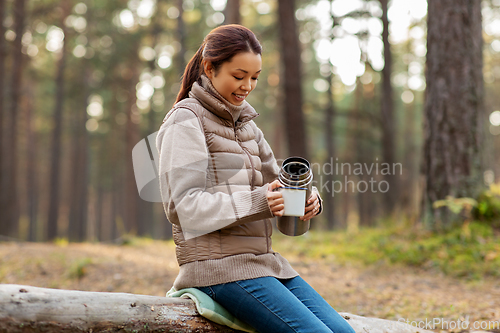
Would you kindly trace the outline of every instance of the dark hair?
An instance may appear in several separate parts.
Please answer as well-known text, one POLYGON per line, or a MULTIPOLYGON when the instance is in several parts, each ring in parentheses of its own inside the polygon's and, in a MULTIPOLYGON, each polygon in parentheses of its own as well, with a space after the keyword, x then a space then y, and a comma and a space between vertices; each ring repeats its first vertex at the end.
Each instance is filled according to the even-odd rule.
POLYGON ((244 26, 233 24, 216 27, 205 38, 202 44, 196 53, 191 59, 187 65, 183 75, 181 87, 175 103, 187 98, 192 86, 201 76, 203 72, 202 60, 208 60, 211 64, 216 72, 223 63, 232 59, 232 57, 241 52, 252 52, 260 55, 262 52, 262 48, 254 33, 249 29, 244 26))

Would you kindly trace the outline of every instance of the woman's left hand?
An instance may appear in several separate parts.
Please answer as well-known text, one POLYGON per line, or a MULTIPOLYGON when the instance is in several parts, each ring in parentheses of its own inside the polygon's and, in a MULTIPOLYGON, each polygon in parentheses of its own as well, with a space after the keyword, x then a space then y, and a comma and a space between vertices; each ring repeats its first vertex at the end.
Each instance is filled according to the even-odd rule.
POLYGON ((316 193, 312 192, 311 196, 309 198, 306 203, 305 211, 305 215, 299 218, 302 220, 305 221, 309 220, 313 217, 319 212, 320 208, 320 204, 319 199, 316 193))

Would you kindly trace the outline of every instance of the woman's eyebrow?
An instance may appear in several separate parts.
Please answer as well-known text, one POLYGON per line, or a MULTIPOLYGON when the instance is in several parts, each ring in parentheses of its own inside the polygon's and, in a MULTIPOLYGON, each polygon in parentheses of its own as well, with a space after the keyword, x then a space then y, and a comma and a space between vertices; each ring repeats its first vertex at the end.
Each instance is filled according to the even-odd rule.
MULTIPOLYGON (((247 74, 248 74, 248 71, 241 69, 235 69, 241 71, 247 74)), ((260 70, 256 72, 256 74, 261 72, 263 70, 260 70)))

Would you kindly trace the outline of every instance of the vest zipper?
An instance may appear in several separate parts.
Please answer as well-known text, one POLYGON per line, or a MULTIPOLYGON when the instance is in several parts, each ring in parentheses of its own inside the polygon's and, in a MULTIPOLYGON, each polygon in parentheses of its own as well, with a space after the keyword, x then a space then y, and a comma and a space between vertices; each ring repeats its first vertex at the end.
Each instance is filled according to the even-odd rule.
POLYGON ((251 167, 251 172, 252 170, 251 177, 251 190, 255 189, 254 188, 254 181, 255 177, 254 176, 255 170, 254 165, 252 160, 251 155, 242 144, 238 137, 236 133, 236 127, 234 127, 234 129, 235 139, 245 153, 248 157, 251 167))

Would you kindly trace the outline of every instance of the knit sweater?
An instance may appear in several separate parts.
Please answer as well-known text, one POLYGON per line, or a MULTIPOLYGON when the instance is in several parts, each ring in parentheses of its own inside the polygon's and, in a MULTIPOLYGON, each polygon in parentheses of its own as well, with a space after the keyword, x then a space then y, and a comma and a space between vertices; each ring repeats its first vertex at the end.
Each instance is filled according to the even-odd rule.
POLYGON ((178 290, 185 288, 206 286, 266 276, 281 278, 291 278, 299 275, 282 256, 272 250, 271 241, 272 225, 270 220, 273 216, 267 201, 266 195, 269 183, 276 179, 279 168, 269 145, 253 120, 258 114, 245 100, 241 106, 232 105, 217 92, 207 77, 203 76, 201 81, 194 84, 189 97, 177 103, 167 115, 158 133, 157 144, 160 160, 160 185, 166 215, 172 224, 177 258, 180 268, 179 274, 174 282, 174 287, 178 290))

